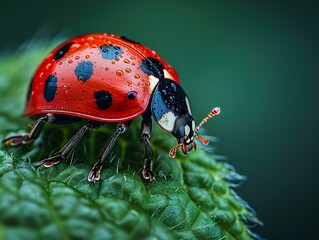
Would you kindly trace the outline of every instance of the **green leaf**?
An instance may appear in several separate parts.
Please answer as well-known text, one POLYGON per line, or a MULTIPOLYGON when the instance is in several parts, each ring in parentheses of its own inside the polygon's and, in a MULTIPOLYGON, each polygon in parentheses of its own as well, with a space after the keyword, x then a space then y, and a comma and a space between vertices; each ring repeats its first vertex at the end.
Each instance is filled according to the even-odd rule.
MULTIPOLYGON (((0 239, 152 239, 251 239, 256 237, 246 227, 246 220, 259 223, 252 209, 233 191, 234 181, 242 181, 243 177, 237 174, 231 166, 217 159, 203 145, 185 157, 180 154, 174 159, 169 158, 168 153, 169 149, 176 144, 175 139, 169 134, 154 126, 151 140, 154 150, 153 168, 156 175, 156 184, 151 184, 141 176, 144 150, 139 131, 140 119, 137 119, 126 133, 120 136, 102 173, 101 180, 91 187, 87 181, 87 176, 99 151, 115 129, 116 124, 107 124, 101 128, 88 133, 66 162, 61 163, 54 167, 37 171, 33 167, 33 163, 51 155, 61 147, 83 123, 66 126, 47 125, 39 138, 32 143, 12 148, 0 145, 0 239)), ((30 48, 22 49, 16 54, 4 56, 0 59, 0 126, 0 138, 29 130, 27 126, 32 120, 20 118, 28 85, 36 66, 51 48, 39 42, 31 44, 30 48)))

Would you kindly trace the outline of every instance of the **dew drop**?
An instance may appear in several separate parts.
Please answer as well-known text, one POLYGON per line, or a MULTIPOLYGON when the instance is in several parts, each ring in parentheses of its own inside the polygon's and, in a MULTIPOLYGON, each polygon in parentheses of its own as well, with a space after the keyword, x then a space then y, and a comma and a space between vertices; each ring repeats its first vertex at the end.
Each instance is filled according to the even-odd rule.
POLYGON ((115 61, 110 62, 113 64, 115 64, 115 61))
POLYGON ((132 83, 132 81, 131 80, 127 80, 127 82, 130 86, 132 83))
POLYGON ((70 64, 73 63, 73 60, 68 60, 69 65, 70 64))
POLYGON ((39 76, 41 79, 44 73, 42 71, 39 76))
POLYGON ((88 37, 87 40, 89 41, 93 41, 95 39, 92 37, 88 37))
POLYGON ((72 51, 77 49, 77 48, 81 47, 81 44, 74 43, 70 48, 71 51, 72 49, 72 51))
POLYGON ((85 58, 88 59, 90 58, 90 55, 86 55, 85 58))
POLYGON ((76 60, 80 59, 80 56, 76 56, 75 58, 76 60))
POLYGON ((130 68, 126 68, 125 70, 127 73, 131 73, 132 70, 130 68))
POLYGON ((125 73, 121 70, 117 70, 116 73, 118 76, 121 76, 125 73))
POLYGON ((124 63, 130 64, 129 63, 131 62, 127 59, 124 59, 124 63))
POLYGON ((52 64, 50 63, 49 62, 46 66, 46 69, 49 69, 52 64))
POLYGON ((119 61, 119 58, 117 57, 116 56, 115 61, 119 61))
POLYGON ((135 73, 134 78, 139 79, 140 77, 140 75, 136 74, 135 73))
POLYGON ((63 88, 65 92, 65 94, 69 94, 68 93, 70 87, 66 85, 63 85, 62 89, 63 88))
POLYGON ((135 91, 131 91, 129 92, 128 92, 127 96, 129 100, 133 100, 136 99, 137 95, 137 92, 135 91))

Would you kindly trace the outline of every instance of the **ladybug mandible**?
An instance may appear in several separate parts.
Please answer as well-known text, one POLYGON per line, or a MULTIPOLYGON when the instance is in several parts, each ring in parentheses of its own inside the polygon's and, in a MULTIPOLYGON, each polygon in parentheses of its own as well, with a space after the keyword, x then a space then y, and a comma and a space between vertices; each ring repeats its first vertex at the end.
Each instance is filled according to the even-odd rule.
POLYGON ((37 69, 29 86, 24 116, 34 117, 38 119, 29 133, 9 137, 3 140, 4 145, 16 145, 34 140, 39 136, 44 123, 55 124, 67 124, 76 122, 82 119, 87 119, 86 124, 79 129, 63 148, 50 157, 35 163, 35 169, 41 166, 50 167, 66 159, 68 155, 76 146, 88 130, 99 128, 106 122, 119 122, 117 128, 102 149, 88 177, 88 182, 93 183, 100 179, 100 174, 105 160, 119 135, 127 131, 133 119, 142 116, 141 133, 145 149, 143 177, 151 182, 155 180, 151 167, 153 153, 150 140, 152 124, 151 115, 162 129, 172 134, 177 139, 178 143, 168 154, 173 158, 180 147, 185 155, 195 147, 194 137, 200 139, 204 144, 208 143, 207 139, 201 137, 195 133, 208 119, 220 112, 219 108, 214 108, 196 128, 191 112, 188 97, 180 85, 177 72, 153 51, 127 38, 108 34, 92 34, 74 38, 63 43, 51 52, 37 69))

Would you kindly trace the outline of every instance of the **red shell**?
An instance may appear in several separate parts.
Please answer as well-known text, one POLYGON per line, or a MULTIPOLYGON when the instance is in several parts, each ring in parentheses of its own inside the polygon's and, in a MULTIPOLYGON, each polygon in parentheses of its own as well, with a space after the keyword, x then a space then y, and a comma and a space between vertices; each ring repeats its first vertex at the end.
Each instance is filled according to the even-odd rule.
POLYGON ((24 115, 29 116, 48 113, 69 115, 104 122, 117 122, 129 120, 135 118, 143 113, 146 109, 150 100, 154 87, 151 82, 152 78, 141 69, 141 62, 148 57, 154 58, 162 64, 170 79, 180 84, 175 70, 165 62, 153 51, 137 43, 122 37, 106 34, 92 34, 71 39, 63 43, 51 52, 37 69, 30 86, 28 100, 25 107, 24 115), (79 63, 88 61, 92 63, 92 74, 87 82, 82 80, 74 73, 79 63), (94 94, 99 91, 109 91, 112 95, 112 103, 105 109, 100 109, 97 105, 94 94), (119 46, 122 50, 121 55, 111 60, 102 58, 100 48, 103 45, 119 46), (54 98, 49 100, 44 97, 46 81, 51 75, 57 79, 54 93, 54 98), (128 98, 128 93, 133 91, 134 99, 128 98), (63 46, 67 46, 67 50, 63 53, 63 46))

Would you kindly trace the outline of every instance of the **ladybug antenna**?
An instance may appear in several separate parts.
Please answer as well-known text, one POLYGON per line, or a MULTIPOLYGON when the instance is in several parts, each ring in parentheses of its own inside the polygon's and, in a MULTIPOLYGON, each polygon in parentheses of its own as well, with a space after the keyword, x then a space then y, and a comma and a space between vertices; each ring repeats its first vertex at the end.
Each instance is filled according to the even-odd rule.
MULTIPOLYGON (((195 132, 196 132, 211 118, 219 114, 220 112, 220 108, 218 107, 214 107, 216 108, 213 108, 210 112, 200 123, 195 129, 195 132)), ((208 139, 205 138, 195 133, 194 135, 194 137, 202 141, 203 144, 207 145, 209 143, 208 139)), ((171 152, 173 150, 172 148, 171 152)))
MULTIPOLYGON (((214 107, 210 112, 200 123, 195 129, 195 132, 196 132, 211 118, 219 114, 220 112, 220 108, 218 107, 214 107)), ((177 149, 182 147, 183 145, 184 144, 180 143, 179 144, 173 147, 169 152, 169 156, 172 158, 174 158, 176 155, 177 149)), ((194 137, 202 141, 202 143, 206 145, 209 143, 208 139, 205 138, 195 133, 194 135, 194 137)), ((193 148, 196 149, 196 145, 194 141, 193 144, 193 148)))

